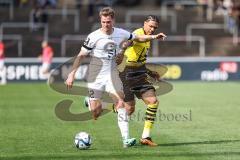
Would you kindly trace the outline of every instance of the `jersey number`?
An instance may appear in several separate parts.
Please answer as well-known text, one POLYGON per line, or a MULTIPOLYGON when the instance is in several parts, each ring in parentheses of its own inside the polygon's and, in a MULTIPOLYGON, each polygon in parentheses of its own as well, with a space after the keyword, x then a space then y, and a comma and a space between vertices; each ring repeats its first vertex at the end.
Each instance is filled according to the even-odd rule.
POLYGON ((108 58, 111 59, 112 59, 112 56, 113 58, 116 54, 116 47, 114 43, 109 43, 108 45, 107 43, 106 50, 108 54, 108 58))

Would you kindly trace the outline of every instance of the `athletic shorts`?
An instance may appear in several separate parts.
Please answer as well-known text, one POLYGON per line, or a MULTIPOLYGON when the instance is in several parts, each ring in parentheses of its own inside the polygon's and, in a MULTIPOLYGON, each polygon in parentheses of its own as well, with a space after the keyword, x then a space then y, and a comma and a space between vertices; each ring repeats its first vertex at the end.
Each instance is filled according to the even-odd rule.
POLYGON ((49 63, 47 63, 43 62, 41 68, 41 73, 46 72, 48 72, 50 68, 51 64, 49 63))
POLYGON ((140 67, 136 67, 126 66, 123 72, 120 73, 120 77, 122 81, 123 85, 123 89, 125 97, 124 96, 124 101, 126 102, 133 101, 135 97, 134 95, 136 95, 136 97, 140 99, 142 98, 142 94, 151 89, 155 90, 155 89, 152 84, 147 79, 147 70, 145 66, 146 65, 144 65, 140 67))
POLYGON ((97 75, 97 76, 93 82, 92 81, 88 81, 88 85, 89 93, 90 100, 94 100, 101 99, 103 95, 104 94, 108 94, 108 97, 110 93, 116 95, 118 95, 118 93, 123 93, 123 86, 121 80, 119 76, 119 72, 115 71, 112 71, 112 73, 108 74, 97 75))

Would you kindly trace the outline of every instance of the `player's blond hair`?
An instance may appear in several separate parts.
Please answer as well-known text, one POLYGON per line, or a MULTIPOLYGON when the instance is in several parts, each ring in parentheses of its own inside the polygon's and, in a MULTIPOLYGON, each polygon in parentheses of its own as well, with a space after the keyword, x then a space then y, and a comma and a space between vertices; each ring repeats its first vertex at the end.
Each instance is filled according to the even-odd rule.
POLYGON ((102 16, 107 17, 105 16, 110 16, 112 18, 116 17, 115 16, 115 11, 110 7, 105 7, 101 9, 99 13, 100 19, 102 16))

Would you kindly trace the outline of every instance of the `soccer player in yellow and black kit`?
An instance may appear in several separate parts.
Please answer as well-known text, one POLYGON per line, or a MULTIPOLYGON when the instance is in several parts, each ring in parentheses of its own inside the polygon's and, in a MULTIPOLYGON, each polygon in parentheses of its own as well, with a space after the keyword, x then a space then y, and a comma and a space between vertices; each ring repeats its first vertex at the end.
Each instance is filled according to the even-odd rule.
MULTIPOLYGON (((123 83, 124 92, 125 96, 124 100, 125 102, 125 106, 130 116, 135 110, 135 100, 134 95, 143 100, 147 107, 145 115, 145 122, 142 137, 139 142, 144 145, 157 146, 157 144, 152 141, 150 134, 151 129, 153 125, 155 119, 158 106, 159 103, 155 93, 155 89, 153 85, 147 80, 147 76, 149 75, 155 79, 159 79, 160 77, 158 73, 154 71, 151 71, 145 66, 148 53, 151 43, 150 41, 144 42, 132 41, 128 46, 124 53, 124 60, 125 66, 124 70, 120 73, 120 77, 123 83)), ((146 17, 143 28, 136 29, 133 33, 137 35, 152 35, 158 27, 159 21, 157 17, 151 15, 146 17)), ((163 39, 167 36, 161 32, 161 39, 165 40, 163 39)))

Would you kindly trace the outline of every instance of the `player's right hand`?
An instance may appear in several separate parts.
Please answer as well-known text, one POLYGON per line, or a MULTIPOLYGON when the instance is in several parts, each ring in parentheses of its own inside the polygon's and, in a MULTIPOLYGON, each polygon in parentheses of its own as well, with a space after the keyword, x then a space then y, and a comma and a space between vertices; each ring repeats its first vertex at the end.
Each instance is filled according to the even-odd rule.
POLYGON ((156 35, 156 39, 160 39, 164 40, 167 36, 163 33, 160 33, 156 35))
POLYGON ((65 82, 65 83, 67 87, 67 89, 71 89, 73 85, 74 80, 74 76, 70 75, 69 75, 66 81, 65 82))

